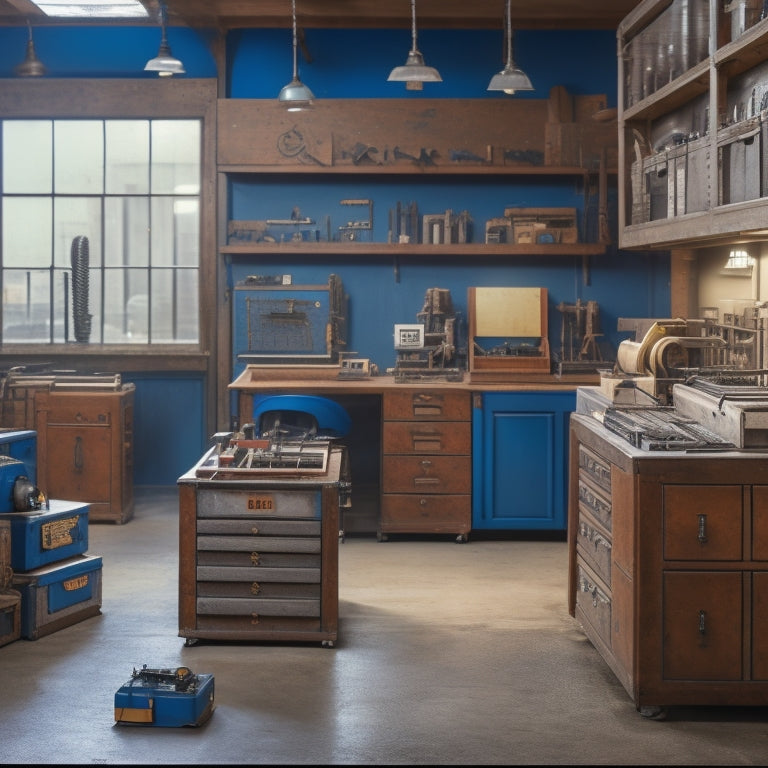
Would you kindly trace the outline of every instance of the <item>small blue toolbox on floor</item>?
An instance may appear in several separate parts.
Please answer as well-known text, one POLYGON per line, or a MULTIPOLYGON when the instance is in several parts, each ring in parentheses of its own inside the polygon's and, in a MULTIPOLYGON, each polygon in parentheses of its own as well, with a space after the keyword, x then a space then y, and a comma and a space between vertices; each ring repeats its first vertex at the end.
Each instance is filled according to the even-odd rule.
POLYGON ((212 715, 215 706, 214 695, 214 678, 212 674, 194 674, 188 667, 168 668, 148 668, 145 664, 140 670, 134 669, 130 680, 116 691, 114 702, 114 716, 117 724, 141 725, 167 727, 200 726, 212 715))
POLYGON ((102 557, 90 555, 80 555, 69 559, 22 573, 15 572, 13 576, 13 586, 21 595, 21 636, 32 641, 93 616, 101 613, 102 591, 102 557))
POLYGON ((11 567, 16 572, 24 572, 86 552, 88 548, 88 529, 89 505, 81 501, 70 501, 53 499, 48 502, 49 508, 20 512, 0 513, 0 520, 9 520, 11 525, 11 567))
POLYGON ((33 430, 22 430, 0 427, 0 455, 8 456, 18 460, 24 464, 26 475, 32 483, 36 483, 37 465, 37 432, 33 430))

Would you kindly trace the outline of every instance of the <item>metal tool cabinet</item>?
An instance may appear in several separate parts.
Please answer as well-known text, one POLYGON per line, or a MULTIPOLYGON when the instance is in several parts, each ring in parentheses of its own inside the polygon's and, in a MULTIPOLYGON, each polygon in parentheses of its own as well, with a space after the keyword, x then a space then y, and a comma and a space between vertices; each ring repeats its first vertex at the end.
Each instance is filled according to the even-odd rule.
POLYGON ((199 640, 320 642, 325 646, 334 646, 338 632, 339 480, 343 450, 335 448, 330 451, 328 471, 323 476, 295 474, 288 477, 253 477, 241 480, 199 478, 194 468, 179 479, 179 634, 189 646, 199 640))

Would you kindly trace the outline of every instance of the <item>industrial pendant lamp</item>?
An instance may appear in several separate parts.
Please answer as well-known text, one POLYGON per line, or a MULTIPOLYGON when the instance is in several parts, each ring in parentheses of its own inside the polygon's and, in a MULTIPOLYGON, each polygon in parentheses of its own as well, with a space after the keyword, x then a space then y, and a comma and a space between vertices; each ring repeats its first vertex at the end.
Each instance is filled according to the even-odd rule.
POLYGON ((521 69, 516 66, 513 59, 512 46, 511 9, 511 1, 507 0, 506 5, 506 16, 505 20, 507 49, 506 54, 506 64, 503 70, 493 76, 486 90, 502 91, 511 95, 517 91, 534 90, 529 78, 521 69))
POLYGON ((33 40, 31 23, 27 20, 28 32, 28 39, 26 47, 26 55, 24 61, 17 65, 14 70, 16 75, 20 77, 34 77, 46 75, 46 69, 42 62, 37 58, 33 40))
POLYGON ((388 81, 397 81, 406 82, 406 90, 423 90, 423 82, 442 82, 442 78, 436 69, 425 65, 423 57, 417 46, 415 0, 411 0, 412 22, 412 46, 405 64, 394 68, 388 77, 388 81))
POLYGON ((148 61, 144 68, 145 71, 157 72, 159 76, 164 77, 172 76, 175 74, 184 74, 185 70, 181 61, 173 56, 169 45, 167 41, 166 30, 166 9, 164 3, 160 3, 160 17, 162 33, 160 47, 156 57, 148 61))
POLYGON ((295 0, 292 0, 292 40, 293 62, 293 76, 291 81, 281 89, 278 97, 278 101, 286 103, 288 111, 299 111, 311 105, 314 95, 310 89, 300 81, 298 74, 297 59, 297 34, 296 5, 295 0))

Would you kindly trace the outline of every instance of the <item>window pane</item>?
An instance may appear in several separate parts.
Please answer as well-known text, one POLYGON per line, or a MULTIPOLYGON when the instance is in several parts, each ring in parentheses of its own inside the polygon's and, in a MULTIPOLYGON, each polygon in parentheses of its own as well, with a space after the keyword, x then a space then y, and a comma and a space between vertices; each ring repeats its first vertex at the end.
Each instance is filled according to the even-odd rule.
POLYGON ((153 120, 152 125, 152 163, 151 190, 153 194, 188 194, 197 195, 200 191, 200 121, 174 120, 153 120))
POLYGON ((103 190, 104 159, 103 144, 103 121, 93 121, 81 120, 75 121, 57 120, 54 124, 54 189, 56 194, 101 194, 103 190))
POLYGON ((102 223, 101 198, 78 198, 56 197, 54 207, 54 231, 55 235, 54 264, 58 267, 71 267, 71 251, 73 240, 77 237, 88 237, 89 266, 101 266, 101 229, 102 223))
POLYGON ((152 331, 152 341, 156 343, 174 343, 178 342, 193 343, 198 341, 198 283, 196 270, 185 270, 155 269, 153 273, 152 291, 154 298, 151 307, 152 331))
POLYGON ((105 264, 109 266, 149 266, 149 198, 118 197, 105 199, 105 264))
POLYGON ((50 270, 13 269, 4 271, 3 296, 3 341, 50 343, 50 270))
POLYGON ((199 200, 192 198, 154 197, 152 201, 152 262, 154 266, 175 266, 179 265, 194 266, 199 265, 199 200))
POLYGON ((49 267, 51 259, 51 208, 52 202, 50 198, 27 198, 3 197, 2 233, 3 263, 4 267, 49 267))
POLYGON ((149 311, 148 290, 149 286, 148 271, 144 269, 106 269, 105 274, 105 293, 104 298, 105 328, 104 343, 146 343, 149 339, 149 311))
POLYGON ((52 190, 52 121, 38 120, 29 121, 4 121, 2 138, 3 144, 2 162, 3 172, 3 190, 5 194, 24 193, 50 194, 52 190))
POLYGON ((106 171, 105 190, 107 194, 149 194, 149 122, 145 120, 108 120, 105 124, 106 150, 106 171))

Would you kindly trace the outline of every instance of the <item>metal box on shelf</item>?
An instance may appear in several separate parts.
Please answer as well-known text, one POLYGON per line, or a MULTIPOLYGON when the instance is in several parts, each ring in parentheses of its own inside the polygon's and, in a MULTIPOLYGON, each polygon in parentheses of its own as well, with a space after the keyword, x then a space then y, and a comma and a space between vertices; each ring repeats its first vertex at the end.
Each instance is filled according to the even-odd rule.
POLYGON ((89 555, 81 555, 23 573, 14 573, 13 584, 21 595, 21 637, 30 640, 34 640, 101 613, 102 591, 102 557, 89 555))
POLYGON ((49 501, 49 508, 22 512, 0 513, 0 520, 8 520, 11 528, 11 566, 15 572, 24 572, 86 552, 88 548, 88 529, 89 505, 82 502, 53 499, 49 501))

